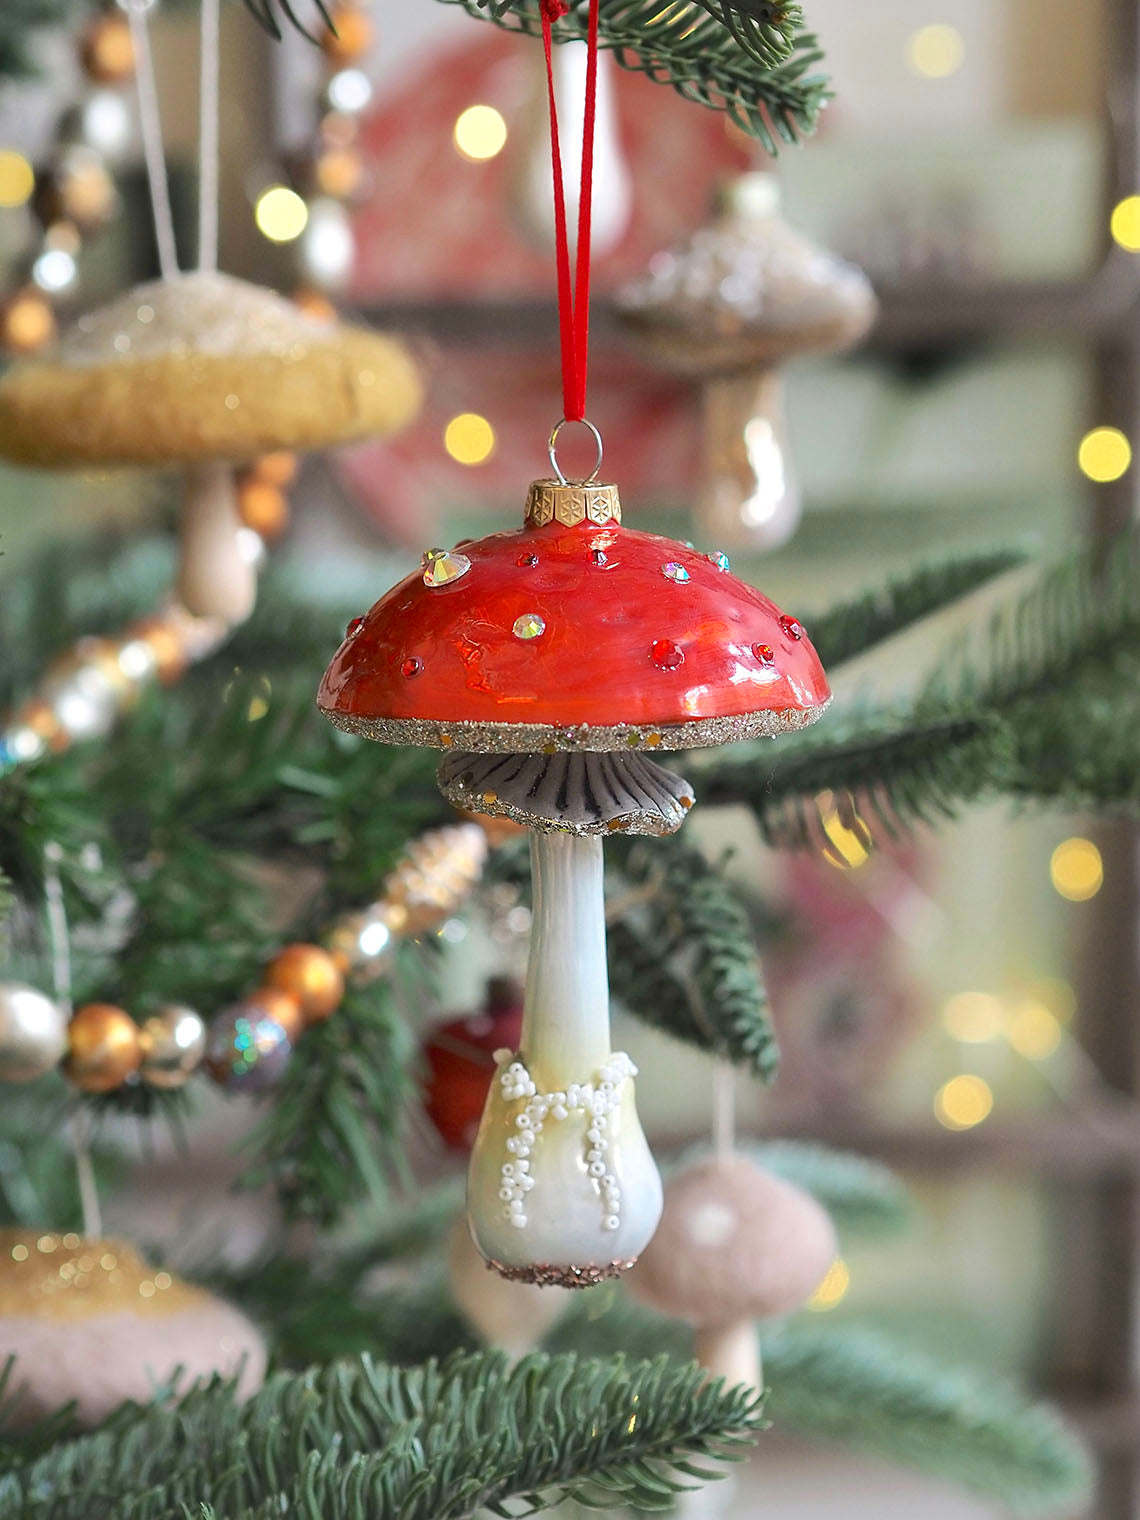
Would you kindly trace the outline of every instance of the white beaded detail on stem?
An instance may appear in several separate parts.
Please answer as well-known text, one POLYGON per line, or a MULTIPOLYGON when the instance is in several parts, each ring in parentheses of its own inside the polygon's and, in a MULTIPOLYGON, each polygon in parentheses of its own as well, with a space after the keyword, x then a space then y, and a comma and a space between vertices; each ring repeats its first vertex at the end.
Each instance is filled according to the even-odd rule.
POLYGON ((637 1075, 637 1068, 627 1054, 616 1051, 596 1074, 593 1082, 569 1084, 567 1090, 540 1094, 525 1065, 505 1050, 495 1052, 495 1061, 503 1067, 498 1077, 503 1097, 507 1102, 524 1101, 526 1106, 514 1117, 518 1133, 505 1142, 510 1158, 501 1166, 499 1196, 504 1205, 503 1215, 516 1228, 526 1227, 525 1197, 535 1186, 530 1157, 536 1138, 542 1133, 547 1120, 562 1121, 580 1113, 587 1123, 585 1156, 589 1178, 597 1184, 604 1211, 603 1229, 617 1231, 621 1221, 621 1193, 617 1178, 609 1169, 606 1159, 609 1143, 602 1125, 620 1108, 620 1090, 624 1081, 637 1075))

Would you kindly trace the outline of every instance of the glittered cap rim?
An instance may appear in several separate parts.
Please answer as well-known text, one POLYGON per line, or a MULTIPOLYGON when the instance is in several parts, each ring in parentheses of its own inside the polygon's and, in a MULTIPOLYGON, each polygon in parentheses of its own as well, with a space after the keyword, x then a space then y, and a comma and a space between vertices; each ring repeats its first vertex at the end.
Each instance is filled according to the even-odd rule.
POLYGON ((557 726, 541 724, 427 720, 392 717, 369 717, 350 713, 318 703, 324 715, 343 731, 385 743, 489 753, 517 754, 554 753, 562 751, 681 750, 708 747, 799 731, 818 721, 830 704, 830 698, 812 707, 778 710, 770 709, 663 725, 639 724, 557 726))

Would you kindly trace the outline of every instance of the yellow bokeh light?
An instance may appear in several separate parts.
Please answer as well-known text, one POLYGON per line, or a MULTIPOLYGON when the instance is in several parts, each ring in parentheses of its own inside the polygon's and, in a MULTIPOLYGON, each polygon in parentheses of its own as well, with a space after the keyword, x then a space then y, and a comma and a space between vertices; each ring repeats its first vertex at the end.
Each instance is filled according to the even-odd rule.
POLYGON ((847 1295, 851 1280, 849 1268, 841 1258, 836 1258, 805 1307, 815 1312, 826 1312, 836 1307, 847 1295))
POLYGON ((913 72, 925 78, 936 79, 949 77, 961 68, 965 55, 965 45, 961 33, 952 26, 944 24, 931 24, 921 28, 911 35, 906 44, 907 61, 913 72))
POLYGON ((1114 207, 1111 217, 1110 228, 1113 239, 1122 248, 1131 252, 1140 251, 1140 195, 1130 195, 1122 200, 1114 207))
POLYGON ((1006 1023, 1004 1006, 998 997, 982 992, 966 991, 953 996, 947 1001, 942 1014, 944 1027, 953 1038, 963 1043, 982 1043, 998 1039, 1004 1031, 1006 1023))
POLYGON ((306 227, 309 216, 309 209, 303 198, 290 188, 276 184, 262 192, 255 205, 255 220, 259 230, 269 240, 280 243, 292 241, 299 237, 306 227))
POLYGON ((1058 845, 1051 856, 1050 877, 1054 888, 1063 897, 1072 902, 1087 902, 1098 893, 1104 881, 1103 861, 1099 849, 1091 840, 1075 836, 1058 845))
POLYGON ((0 150, 0 207, 13 208, 25 204, 31 196, 35 185, 35 175, 30 162, 16 150, 0 150))
POLYGON ((1078 465, 1083 474, 1096 483, 1108 483, 1120 479, 1129 469, 1132 458, 1132 449, 1127 437, 1118 429, 1111 427, 1098 427, 1087 433, 1081 440, 1078 451, 1078 465))
POLYGON ((482 162, 493 158, 501 152, 506 143, 508 133, 506 123, 500 112, 491 105, 478 104, 469 107, 460 114, 455 123, 453 134, 455 146, 462 156, 473 162, 482 162))
POLYGON ((475 413, 464 413, 455 417, 448 423, 444 433, 444 444, 449 455, 459 463, 467 465, 476 465, 485 461, 493 452, 496 440, 494 430, 485 417, 475 413))
POLYGON ((949 1080, 934 1094, 934 1115, 945 1128, 953 1130, 967 1130, 983 1122, 992 1112, 994 1100, 992 1090, 984 1079, 976 1075, 963 1073, 949 1080))
POLYGON ((1019 1054, 1030 1060, 1039 1061, 1046 1060, 1058 1050, 1063 1037, 1061 1025, 1051 1010, 1041 1002, 1026 1002, 1015 1010, 1009 1021, 1006 1032, 1011 1047, 1019 1054))
POLYGON ((1073 1018, 1077 1009, 1077 997, 1073 986, 1063 978, 1048 977, 1037 980, 1033 985, 1032 991, 1037 1000, 1045 1004, 1062 1025, 1069 1023, 1073 1018))

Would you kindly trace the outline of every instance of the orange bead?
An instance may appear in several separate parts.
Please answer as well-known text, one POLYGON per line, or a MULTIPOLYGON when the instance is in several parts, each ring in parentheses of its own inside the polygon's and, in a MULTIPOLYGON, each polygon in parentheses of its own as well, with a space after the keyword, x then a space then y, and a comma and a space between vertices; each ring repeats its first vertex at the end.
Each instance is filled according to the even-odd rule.
POLYGON ((243 1008, 255 1010, 255 1017, 267 1019, 278 1024, 285 1032, 291 1044, 295 1044, 305 1028, 306 1020, 299 997, 284 987, 271 985, 268 981, 258 987, 243 1000, 243 1008))
POLYGON ((298 459, 294 453, 282 449, 259 456, 248 468, 248 476, 264 484, 283 489, 292 484, 298 472, 298 459))
POLYGON ((101 85, 124 85, 133 78, 135 69, 134 47, 129 22, 124 15, 111 13, 96 18, 86 29, 80 44, 80 58, 82 69, 89 79, 101 85))
POLYGON ((136 638, 147 644, 155 656, 158 679, 164 684, 173 684, 184 672, 188 663, 185 645, 175 628, 161 617, 152 617, 137 621, 128 628, 124 637, 124 643, 136 638))
POLYGON ((138 1069, 141 1059, 141 1049, 138 1026, 128 1013, 114 1005, 93 1002, 78 1009, 71 1020, 68 1031, 69 1050, 65 1070, 72 1083, 83 1091, 95 1093, 109 1092, 120 1086, 138 1069))
POLYGON ((41 700, 33 699, 28 702, 15 713, 15 724, 28 727, 43 740, 53 752, 61 752, 68 747, 69 737, 51 705, 41 700))
POLYGON ((45 348, 55 339, 57 329, 55 316, 51 304, 41 292, 33 287, 24 287, 12 293, 0 306, 0 345, 11 353, 23 355, 33 354, 45 348))
POLYGON ((288 994, 298 1001, 306 1022, 317 1022, 328 1018, 340 1004, 344 995, 344 978, 335 960, 327 951, 316 945, 297 943, 284 947, 271 961, 266 973, 266 986, 288 994))
POLYGON ((290 507, 287 499, 277 487, 254 478, 246 478, 241 480, 238 486, 237 501, 238 513, 242 523, 268 541, 273 541, 282 535, 288 527, 290 519, 290 507))
POLYGON ((332 323, 336 318, 336 307, 319 291, 309 286, 300 286, 293 291, 292 300, 301 312, 315 321, 332 323))
POLYGON ((353 148, 331 148, 319 153, 313 167, 314 179, 318 190, 324 195, 337 200, 347 200, 358 194, 364 181, 364 164, 359 154, 353 148))
POLYGON ((333 30, 327 29, 322 33, 322 47, 326 55, 336 63, 347 64, 359 60, 371 47, 374 34, 372 19, 365 10, 349 5, 340 5, 332 12, 333 30))

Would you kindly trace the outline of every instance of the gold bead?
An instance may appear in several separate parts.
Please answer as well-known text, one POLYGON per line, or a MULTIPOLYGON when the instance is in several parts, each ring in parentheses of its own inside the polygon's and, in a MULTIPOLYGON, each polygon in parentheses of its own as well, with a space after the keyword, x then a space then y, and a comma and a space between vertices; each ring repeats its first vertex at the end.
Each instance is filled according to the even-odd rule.
POLYGON ((101 85, 124 85, 133 79, 135 67, 134 47, 129 23, 124 15, 111 13, 97 17, 86 29, 80 43, 80 60, 83 71, 90 80, 101 85))
POLYGON ((333 956, 320 946, 299 943, 286 946, 270 962, 265 979, 267 987, 289 995, 297 1000, 306 1023, 318 1022, 328 1018, 338 1007, 344 996, 344 978, 333 956))
POLYGON ((69 738, 52 706, 41 699, 31 699, 14 714, 14 722, 26 726, 41 738, 53 752, 60 752, 68 748, 69 738))
POLYGON ((0 343, 11 354, 29 355, 40 351, 54 341, 57 330, 54 312, 46 296, 35 287, 27 286, 14 291, 0 305, 0 343))
POLYGON ((69 1050, 66 1065, 67 1075, 74 1085, 87 1092, 98 1093, 109 1092, 122 1085, 139 1067, 141 1056, 139 1028, 127 1012, 113 1005, 94 1003, 78 1008, 68 1028, 69 1050))
POLYGON ((321 194, 339 201, 349 200, 358 195, 364 182, 364 163, 359 153, 352 147, 329 147, 320 152, 313 164, 313 175, 315 186, 321 194))
POLYGON ((374 32, 372 20, 366 11, 350 4, 340 4, 332 11, 333 30, 326 28, 321 36, 322 47, 327 57, 340 65, 357 61, 368 51, 372 44, 374 32))
POLYGON ((113 180, 100 154, 93 149, 79 144, 67 147, 37 182, 33 198, 33 209, 45 228, 63 221, 73 223, 80 233, 89 234, 105 226, 113 217, 118 207, 118 194, 113 180))
POLYGON ((272 541, 280 537, 288 527, 291 513, 288 500, 277 486, 253 477, 245 477, 239 481, 237 492, 237 509, 242 524, 258 533, 265 541, 272 541))
POLYGON ((169 1090, 182 1087, 203 1060, 206 1044, 206 1030, 202 1018, 191 1008, 173 1004, 165 1006, 144 1021, 139 1033, 141 1055, 140 1076, 148 1086, 169 1090))
POLYGON ((158 678, 162 684, 172 684, 184 673, 188 662, 185 645, 177 630, 171 623, 160 617, 151 617, 134 622, 126 631, 125 640, 137 639, 147 644, 154 654, 158 678))

